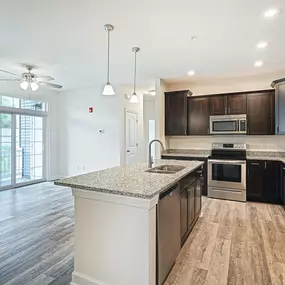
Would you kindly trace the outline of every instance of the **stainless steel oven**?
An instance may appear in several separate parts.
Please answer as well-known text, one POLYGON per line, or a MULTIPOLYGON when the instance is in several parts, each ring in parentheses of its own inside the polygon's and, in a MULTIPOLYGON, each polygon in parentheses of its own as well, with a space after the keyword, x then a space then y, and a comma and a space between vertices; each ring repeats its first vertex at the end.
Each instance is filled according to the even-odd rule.
POLYGON ((247 123, 246 114, 242 115, 232 115, 214 116, 210 116, 210 134, 246 134, 247 130, 247 123))
POLYGON ((244 144, 213 144, 212 156, 208 160, 208 195, 209 197, 242 201, 246 201, 246 152, 244 144))

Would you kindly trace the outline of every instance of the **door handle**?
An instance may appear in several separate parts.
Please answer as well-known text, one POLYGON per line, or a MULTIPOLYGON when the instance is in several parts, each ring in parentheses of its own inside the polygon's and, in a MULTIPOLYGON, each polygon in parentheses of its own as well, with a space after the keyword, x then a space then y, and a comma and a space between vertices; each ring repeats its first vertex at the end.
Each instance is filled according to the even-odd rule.
POLYGON ((130 150, 127 150, 128 153, 130 153, 130 150))

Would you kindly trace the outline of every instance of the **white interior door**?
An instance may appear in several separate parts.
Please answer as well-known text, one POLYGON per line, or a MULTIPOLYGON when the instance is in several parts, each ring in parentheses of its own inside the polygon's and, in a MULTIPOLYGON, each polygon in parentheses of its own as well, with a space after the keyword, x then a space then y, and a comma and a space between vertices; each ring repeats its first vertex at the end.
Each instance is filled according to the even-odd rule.
POLYGON ((126 164, 129 164, 136 163, 138 159, 138 114, 134 112, 128 111, 126 111, 125 116, 125 127, 126 141, 126 164))

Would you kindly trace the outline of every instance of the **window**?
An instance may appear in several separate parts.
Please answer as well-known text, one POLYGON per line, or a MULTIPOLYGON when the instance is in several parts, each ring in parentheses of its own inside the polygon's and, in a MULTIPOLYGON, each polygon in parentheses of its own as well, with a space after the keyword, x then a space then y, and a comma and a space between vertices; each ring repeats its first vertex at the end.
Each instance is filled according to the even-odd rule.
POLYGON ((46 106, 45 102, 33 101, 34 100, 25 99, 21 99, 7 96, 3 95, 0 95, 0 106, 7 107, 19 108, 24 109, 30 110, 41 111, 45 112, 46 110, 46 106))

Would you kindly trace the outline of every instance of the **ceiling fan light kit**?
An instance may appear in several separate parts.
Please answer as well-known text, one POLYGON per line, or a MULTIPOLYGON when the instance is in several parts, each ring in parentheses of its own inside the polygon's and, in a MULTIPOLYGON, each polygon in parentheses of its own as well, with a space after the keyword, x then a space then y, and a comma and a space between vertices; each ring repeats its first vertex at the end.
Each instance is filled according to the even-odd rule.
POLYGON ((0 81, 16 81, 20 82, 20 87, 25 91, 29 89, 33 91, 39 90, 38 89, 40 85, 60 89, 63 87, 61 85, 50 83, 44 81, 50 81, 54 80, 54 78, 50 76, 37 76, 33 73, 31 73, 33 66, 29 65, 26 65, 27 72, 25 72, 20 75, 19 75, 3 70, 0 69, 0 73, 1 72, 17 77, 13 79, 9 78, 0 78, 0 81))
POLYGON ((107 81, 106 85, 105 85, 103 90, 102 95, 109 96, 115 95, 114 89, 113 88, 110 82, 110 32, 114 30, 114 26, 110 24, 106 24, 104 27, 108 34, 108 56, 107 63, 108 61, 107 72, 107 81))

